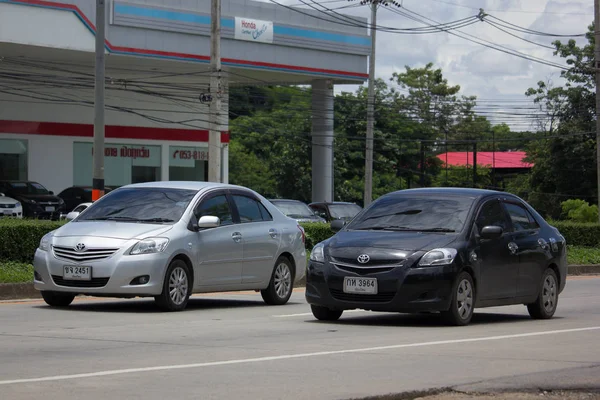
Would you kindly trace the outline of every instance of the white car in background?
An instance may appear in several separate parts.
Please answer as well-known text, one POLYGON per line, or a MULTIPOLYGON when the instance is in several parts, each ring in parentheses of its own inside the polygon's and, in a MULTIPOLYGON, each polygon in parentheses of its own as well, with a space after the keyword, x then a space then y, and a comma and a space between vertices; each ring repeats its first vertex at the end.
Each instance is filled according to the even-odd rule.
POLYGON ((91 205, 94 204, 91 202, 87 202, 85 203, 81 203, 65 216, 66 221, 71 221, 77 217, 91 205))
POLYGON ((3 193, 0 193, 0 217, 8 217, 23 218, 23 210, 22 206, 20 202, 10 197, 5 196, 3 193))

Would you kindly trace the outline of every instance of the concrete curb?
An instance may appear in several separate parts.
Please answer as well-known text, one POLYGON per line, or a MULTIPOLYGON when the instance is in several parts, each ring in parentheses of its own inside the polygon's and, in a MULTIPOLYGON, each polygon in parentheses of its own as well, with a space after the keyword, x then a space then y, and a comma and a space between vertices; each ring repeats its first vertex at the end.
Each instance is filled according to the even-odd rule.
MULTIPOLYGON (((33 283, 11 283, 7 284, 0 284, 0 301, 5 300, 30 299, 40 299, 41 297, 40 292, 34 289, 33 283)), ((594 275, 600 275, 600 265, 570 265, 568 272, 569 276, 594 275)), ((305 279, 303 279, 293 286, 295 287, 305 287, 305 279)))

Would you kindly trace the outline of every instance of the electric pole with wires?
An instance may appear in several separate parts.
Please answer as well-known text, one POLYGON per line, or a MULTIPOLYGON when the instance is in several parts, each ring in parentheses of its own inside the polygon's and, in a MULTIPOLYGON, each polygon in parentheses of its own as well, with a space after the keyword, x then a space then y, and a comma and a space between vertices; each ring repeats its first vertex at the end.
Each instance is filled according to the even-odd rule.
MULTIPOLYGON (((596 82, 596 128, 597 172, 597 182, 598 204, 600 210, 600 0, 593 0, 594 2, 595 46, 595 58, 594 62, 596 82)), ((600 211, 599 213, 599 223, 600 221, 600 211)))
POLYGON ((367 125, 366 132, 365 155, 364 200, 363 206, 367 207, 372 201, 373 175, 373 148, 374 136, 375 114, 375 70, 376 50, 377 10, 380 4, 387 6, 390 4, 400 7, 400 3, 393 0, 388 1, 384 0, 361 0, 359 4, 364 5, 369 4, 371 9, 370 33, 371 39, 371 52, 369 58, 369 71, 368 84, 367 107, 367 125))

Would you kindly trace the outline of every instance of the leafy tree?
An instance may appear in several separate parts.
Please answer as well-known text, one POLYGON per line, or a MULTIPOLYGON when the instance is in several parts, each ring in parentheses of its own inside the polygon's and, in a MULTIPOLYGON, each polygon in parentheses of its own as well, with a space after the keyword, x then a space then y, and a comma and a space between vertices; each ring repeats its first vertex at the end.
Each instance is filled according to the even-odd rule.
POLYGON ((272 197, 276 196, 276 183, 272 171, 269 169, 268 164, 264 163, 254 152, 248 150, 244 145, 237 141, 231 141, 229 148, 229 165, 230 183, 248 187, 258 192, 267 197, 272 197))

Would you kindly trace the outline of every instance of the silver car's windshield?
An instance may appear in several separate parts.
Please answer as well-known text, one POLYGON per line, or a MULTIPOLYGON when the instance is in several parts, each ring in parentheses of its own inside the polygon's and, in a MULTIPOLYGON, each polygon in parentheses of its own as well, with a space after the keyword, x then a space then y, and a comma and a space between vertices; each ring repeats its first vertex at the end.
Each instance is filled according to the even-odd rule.
POLYGON ((182 215, 198 191, 190 190, 163 188, 124 188, 115 191, 108 196, 102 198, 95 203, 75 221, 106 220, 128 222, 169 223, 178 222, 182 215))

